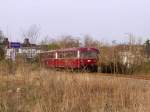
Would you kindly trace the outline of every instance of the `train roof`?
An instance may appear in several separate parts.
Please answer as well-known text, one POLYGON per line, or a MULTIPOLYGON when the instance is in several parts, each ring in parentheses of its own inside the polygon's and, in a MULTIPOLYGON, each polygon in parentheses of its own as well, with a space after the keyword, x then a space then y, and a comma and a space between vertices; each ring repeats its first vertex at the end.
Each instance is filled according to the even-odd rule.
POLYGON ((99 52, 99 49, 90 47, 80 47, 76 48, 70 48, 60 49, 47 51, 42 52, 42 53, 51 52, 56 52, 69 51, 75 51, 80 50, 80 51, 93 50, 99 52))

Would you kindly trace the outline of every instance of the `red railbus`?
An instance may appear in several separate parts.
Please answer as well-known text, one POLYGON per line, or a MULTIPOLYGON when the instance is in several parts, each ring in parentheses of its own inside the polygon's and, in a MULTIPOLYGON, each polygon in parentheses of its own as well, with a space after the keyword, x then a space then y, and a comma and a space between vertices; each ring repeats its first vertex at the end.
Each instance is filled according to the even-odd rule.
POLYGON ((81 47, 83 48, 72 48, 56 50, 42 52, 41 55, 41 61, 46 67, 51 68, 69 68, 75 70, 81 70, 93 72, 97 72, 98 68, 98 64, 97 66, 98 60, 99 50, 95 48, 85 48, 81 47))

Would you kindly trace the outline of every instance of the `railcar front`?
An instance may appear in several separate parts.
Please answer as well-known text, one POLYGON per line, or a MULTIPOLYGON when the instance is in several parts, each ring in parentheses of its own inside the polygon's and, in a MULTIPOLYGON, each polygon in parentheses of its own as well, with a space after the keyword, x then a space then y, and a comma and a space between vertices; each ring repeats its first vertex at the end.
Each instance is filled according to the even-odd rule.
POLYGON ((83 48, 79 50, 79 61, 80 69, 82 69, 84 71, 97 72, 98 70, 98 62, 99 58, 98 60, 99 54, 99 50, 94 48, 83 48))

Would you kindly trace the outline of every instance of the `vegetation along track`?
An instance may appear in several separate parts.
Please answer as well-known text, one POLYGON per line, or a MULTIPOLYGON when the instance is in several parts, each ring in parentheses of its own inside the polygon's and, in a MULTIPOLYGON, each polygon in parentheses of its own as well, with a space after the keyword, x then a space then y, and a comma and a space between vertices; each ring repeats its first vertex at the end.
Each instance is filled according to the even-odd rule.
POLYGON ((137 79, 146 80, 150 80, 150 75, 130 75, 116 74, 106 74, 100 73, 96 73, 96 75, 104 76, 113 77, 126 78, 137 79))
MULTIPOLYGON (((97 77, 101 76, 112 77, 124 78, 133 79, 146 80, 150 80, 150 75, 148 74, 145 75, 145 74, 136 75, 136 74, 129 75, 125 74, 115 74, 111 73, 113 74, 107 73, 85 73, 87 72, 83 73, 78 72, 80 73, 78 73, 70 71, 67 71, 69 74, 71 72, 72 73, 81 75, 80 74, 86 75, 84 74, 92 75, 96 75, 97 77)), ((62 71, 58 71, 54 71, 54 72, 58 72, 62 73, 62 71)), ((63 72, 67 72, 65 71, 63 71, 63 72)))

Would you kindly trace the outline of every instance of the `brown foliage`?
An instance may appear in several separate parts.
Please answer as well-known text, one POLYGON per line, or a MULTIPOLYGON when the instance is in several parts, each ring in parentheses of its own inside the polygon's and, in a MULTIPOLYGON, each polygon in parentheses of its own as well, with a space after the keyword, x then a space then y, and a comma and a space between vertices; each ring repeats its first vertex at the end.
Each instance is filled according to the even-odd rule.
POLYGON ((150 96, 149 81, 131 79, 119 78, 95 75, 90 74, 58 72, 44 69, 41 68, 35 69, 35 66, 24 65, 20 65, 16 70, 16 76, 3 76, 0 73, 0 111, 5 112, 37 112, 150 112, 150 96))

